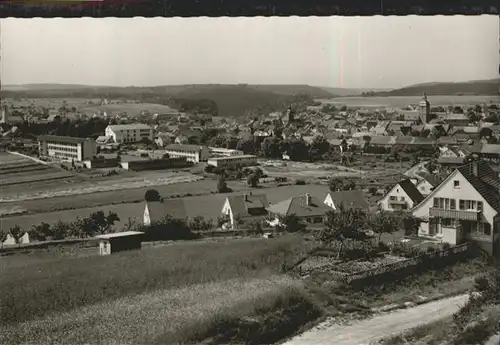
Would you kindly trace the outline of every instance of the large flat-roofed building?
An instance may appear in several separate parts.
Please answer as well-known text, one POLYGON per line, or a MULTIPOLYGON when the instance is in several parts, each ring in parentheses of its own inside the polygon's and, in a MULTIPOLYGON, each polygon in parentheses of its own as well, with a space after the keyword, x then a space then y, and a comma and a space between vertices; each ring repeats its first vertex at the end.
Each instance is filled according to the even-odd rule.
POLYGON ((209 156, 209 151, 208 147, 204 146, 196 145, 174 144, 169 144, 165 149, 165 151, 171 158, 186 157, 186 160, 191 162, 196 163, 202 162, 207 160, 209 156))
POLYGON ((112 137, 115 143, 133 143, 140 142, 146 139, 152 141, 153 139, 153 129, 149 126, 145 124, 125 124, 121 125, 108 125, 105 130, 105 136, 112 137))
POLYGON ((207 164, 216 167, 220 167, 237 166, 235 165, 244 166, 251 166, 257 164, 257 156, 253 155, 238 155, 240 156, 218 157, 213 157, 208 159, 207 164))
POLYGON ((223 148, 215 147, 209 147, 210 154, 214 157, 219 156, 227 157, 234 156, 239 156, 244 155, 244 152, 240 150, 223 148))
POLYGON ((82 138, 62 136, 44 135, 38 137, 39 156, 46 158, 70 161, 78 161, 78 162, 90 159, 97 154, 97 148, 94 140, 90 138, 82 138))

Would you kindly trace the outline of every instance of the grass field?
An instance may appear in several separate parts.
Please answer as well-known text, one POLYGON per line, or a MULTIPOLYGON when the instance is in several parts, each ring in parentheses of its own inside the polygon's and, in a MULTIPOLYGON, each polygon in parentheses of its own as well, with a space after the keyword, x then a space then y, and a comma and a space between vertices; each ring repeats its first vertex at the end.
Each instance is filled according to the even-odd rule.
POLYGON ((116 114, 126 112, 130 116, 139 116, 142 110, 147 111, 153 114, 154 113, 170 113, 176 110, 165 105, 150 103, 132 103, 128 104, 124 103, 125 104, 110 104, 99 106, 82 106, 78 108, 78 111, 87 114, 91 115, 95 113, 100 111, 102 112, 106 111, 108 115, 112 114, 116 114))
MULTIPOLYGON (((52 260, 25 260, 25 266, 21 264, 22 257, 0 257, 2 276, 0 283, 0 312, 2 328, 1 343, 35 343, 46 344, 54 342, 76 344, 91 343, 123 344, 183 342, 190 338, 202 338, 222 324, 228 325, 244 316, 259 317, 264 311, 282 309, 305 301, 302 284, 278 273, 286 255, 291 258, 304 250, 306 245, 302 237, 291 235, 270 240, 260 239, 246 239, 217 243, 188 244, 146 249, 104 257, 94 257, 52 260)), ((309 312, 314 311, 314 305, 309 302, 309 312)))
MULTIPOLYGON (((94 211, 102 210, 106 213, 109 211, 117 213, 120 219, 116 226, 121 226, 127 222, 129 217, 142 220, 144 208, 144 204, 142 203, 125 203, 121 204, 52 212, 25 215, 0 218, 0 231, 7 231, 16 224, 25 229, 29 228, 33 225, 43 222, 54 223, 60 220, 67 222, 74 221, 78 216, 85 217, 94 211)), ((183 198, 187 212, 189 217, 202 216, 206 218, 216 219, 221 213, 223 204, 227 196, 234 194, 242 194, 240 192, 225 194, 212 194, 197 196, 183 198)), ((297 195, 308 193, 322 201, 324 200, 328 191, 328 187, 321 185, 293 185, 289 186, 266 188, 253 190, 254 194, 261 193, 265 193, 270 203, 275 203, 297 195)), ((168 188, 181 188, 174 184, 163 189, 156 187, 152 187, 158 190, 164 195, 168 192, 168 188)), ((136 192, 139 199, 143 201, 144 191, 136 192)), ((54 200, 47 199, 47 203, 54 200)), ((186 186, 191 185, 188 182, 186 186)), ((37 201, 43 203, 45 201, 37 201)), ((118 191, 115 193, 122 193, 118 191)), ((77 196, 80 198, 84 196, 77 196)))

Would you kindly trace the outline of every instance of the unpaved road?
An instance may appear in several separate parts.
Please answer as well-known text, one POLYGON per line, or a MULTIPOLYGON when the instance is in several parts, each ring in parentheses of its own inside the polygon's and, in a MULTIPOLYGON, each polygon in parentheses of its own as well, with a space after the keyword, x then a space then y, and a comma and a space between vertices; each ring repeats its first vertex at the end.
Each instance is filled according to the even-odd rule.
POLYGON ((354 321, 349 325, 333 324, 332 321, 327 321, 313 329, 306 332, 288 341, 283 345, 370 345, 374 344, 383 338, 398 334, 408 329, 416 327, 420 325, 431 323, 443 318, 451 315, 459 309, 468 299, 468 295, 465 294, 424 304, 411 308, 396 311, 374 317, 370 319, 359 321, 354 321))

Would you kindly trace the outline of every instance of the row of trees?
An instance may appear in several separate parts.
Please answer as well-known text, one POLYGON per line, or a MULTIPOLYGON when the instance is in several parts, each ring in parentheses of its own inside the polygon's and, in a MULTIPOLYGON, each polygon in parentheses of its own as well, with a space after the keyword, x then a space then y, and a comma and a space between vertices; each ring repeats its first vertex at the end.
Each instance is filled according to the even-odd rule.
POLYGON ((31 240, 39 241, 54 240, 60 240, 68 238, 86 238, 93 237, 97 235, 111 232, 116 222, 121 221, 116 213, 110 211, 107 215, 102 211, 91 213, 88 217, 78 217, 74 222, 67 222, 59 221, 53 225, 43 222, 37 225, 33 225, 30 229, 24 230, 17 225, 11 228, 8 233, 0 232, 0 242, 4 243, 9 233, 15 240, 17 244, 26 231, 31 240))

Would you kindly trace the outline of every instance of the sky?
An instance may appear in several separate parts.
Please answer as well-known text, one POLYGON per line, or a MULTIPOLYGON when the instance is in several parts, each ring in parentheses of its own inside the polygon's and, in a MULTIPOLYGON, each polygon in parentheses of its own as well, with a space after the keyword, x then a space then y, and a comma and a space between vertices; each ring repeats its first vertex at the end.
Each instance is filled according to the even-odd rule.
POLYGON ((0 20, 1 63, 0 68, 2 84, 53 83, 122 86, 146 86, 213 83, 218 84, 306 84, 317 86, 352 88, 396 88, 421 83, 439 81, 461 81, 497 78, 500 61, 499 33, 499 16, 481 16, 331 17, 173 18, 135 18, 21 19, 9 18, 0 20))

